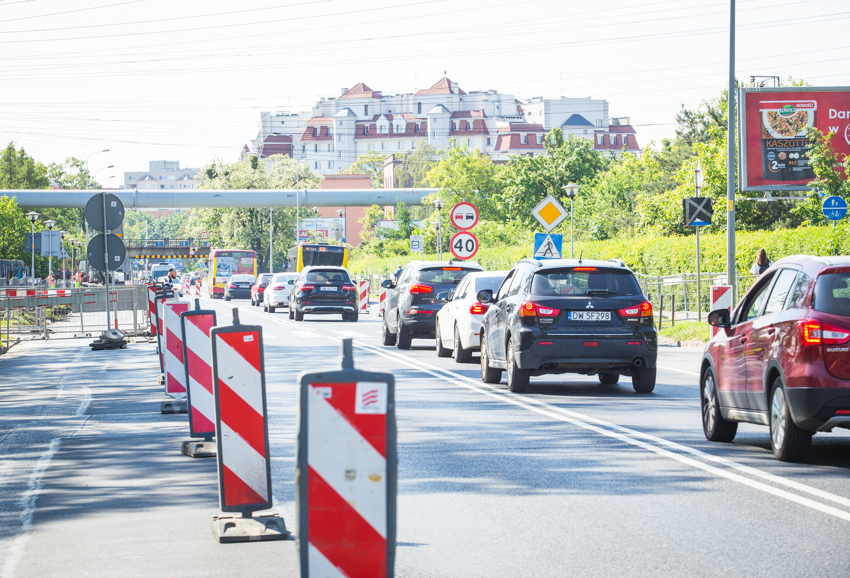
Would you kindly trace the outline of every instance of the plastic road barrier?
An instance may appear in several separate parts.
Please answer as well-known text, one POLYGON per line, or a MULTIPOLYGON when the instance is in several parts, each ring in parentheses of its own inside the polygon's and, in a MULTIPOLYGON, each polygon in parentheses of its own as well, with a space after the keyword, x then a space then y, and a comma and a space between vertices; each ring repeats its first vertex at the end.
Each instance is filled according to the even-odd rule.
MULTIPOLYGON (((711 286, 710 288, 711 302, 710 311, 722 309, 728 309, 731 314, 732 304, 732 294, 730 286, 711 286)), ((718 327, 711 327, 711 333, 712 337, 716 334, 719 329, 718 327)))
POLYGON ((156 293, 158 288, 156 284, 148 284, 147 288, 149 306, 148 309, 148 316, 150 323, 150 334, 154 337, 158 335, 158 331, 156 319, 156 303, 155 305, 156 293))
POLYGON ((359 307, 359 314, 368 314, 370 284, 369 280, 360 280, 358 283, 359 307))
POLYGON ((383 315, 384 311, 385 301, 386 301, 387 289, 384 287, 380 287, 379 298, 379 314, 383 315))
POLYGON ((216 323, 216 311, 195 309, 181 314, 181 324, 185 371, 189 408, 188 412, 190 437, 212 440, 215 432, 215 402, 212 375, 212 361, 210 332, 216 323))
POLYGON ((298 540, 301 576, 391 578, 394 574, 396 534, 396 425, 394 409, 394 377, 390 374, 361 371, 353 369, 352 340, 344 339, 342 347, 343 353, 341 369, 300 375, 300 423, 296 478, 297 482, 298 540))
POLYGON ((186 397, 186 385, 180 314, 188 311, 188 303, 174 300, 163 302, 163 310, 165 315, 164 324, 164 351, 165 394, 176 399, 181 400, 186 397))
POLYGON ((163 303, 167 300, 173 298, 173 290, 163 288, 156 291, 155 302, 155 323, 157 334, 158 351, 160 360, 160 368, 161 372, 165 373, 164 358, 164 349, 165 345, 163 337, 163 303))

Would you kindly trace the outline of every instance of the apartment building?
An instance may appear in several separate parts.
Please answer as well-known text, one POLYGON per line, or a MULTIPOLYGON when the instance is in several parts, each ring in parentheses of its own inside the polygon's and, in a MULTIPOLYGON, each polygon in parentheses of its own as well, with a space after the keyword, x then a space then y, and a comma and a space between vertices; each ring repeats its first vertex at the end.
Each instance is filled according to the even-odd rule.
POLYGON ((149 161, 149 171, 124 172, 123 189, 151 190, 158 189, 197 189, 197 183, 195 179, 200 169, 194 168, 180 168, 179 161, 149 161))

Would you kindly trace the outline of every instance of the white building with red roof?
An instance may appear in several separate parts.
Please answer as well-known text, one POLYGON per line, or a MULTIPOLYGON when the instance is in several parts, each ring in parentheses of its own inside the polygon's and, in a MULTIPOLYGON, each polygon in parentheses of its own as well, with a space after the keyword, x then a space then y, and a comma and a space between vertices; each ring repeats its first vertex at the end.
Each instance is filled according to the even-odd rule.
POLYGON ((446 149, 451 142, 484 152, 498 163, 506 162, 510 155, 536 156, 545 152, 543 141, 546 133, 556 125, 565 131, 595 139, 598 132, 606 137, 614 133, 621 147, 601 143, 597 149, 621 151, 623 139, 637 147, 633 132, 615 132, 632 127, 621 125, 612 133, 612 120, 607 118, 607 102, 587 99, 562 99, 564 103, 534 98, 524 103, 514 97, 492 90, 467 92, 445 76, 431 87, 410 93, 386 95, 361 82, 350 88, 343 88, 337 98, 320 98, 311 111, 294 114, 261 112, 258 136, 243 149, 242 156, 255 154, 263 158, 275 154, 284 154, 305 160, 313 171, 328 175, 349 167, 360 155, 373 151, 389 155, 414 150, 418 142, 426 142, 438 150, 446 149), (592 106, 594 113, 586 112, 592 106))

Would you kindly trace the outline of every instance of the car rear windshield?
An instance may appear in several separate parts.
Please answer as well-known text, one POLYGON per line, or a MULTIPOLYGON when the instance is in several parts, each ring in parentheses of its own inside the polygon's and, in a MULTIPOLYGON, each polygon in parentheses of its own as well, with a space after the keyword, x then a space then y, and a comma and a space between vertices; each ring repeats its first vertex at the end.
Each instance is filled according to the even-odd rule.
POLYGON ((298 275, 296 274, 279 274, 274 277, 274 283, 286 283, 290 280, 297 279, 298 275))
POLYGON ((814 290, 813 306, 815 310, 831 314, 850 317, 850 273, 831 273, 818 276, 814 290))
POLYGON ((504 279, 504 276, 500 276, 496 277, 481 277, 475 279, 475 288, 476 292, 484 290, 491 290, 495 294, 504 279))
POLYGON ((468 273, 479 271, 479 269, 472 269, 460 267, 439 267, 437 268, 429 268, 420 270, 417 275, 417 282, 436 284, 448 284, 457 285, 468 273))
POLYGON ((231 282, 252 282, 252 284, 255 280, 253 276, 251 275, 234 275, 230 278, 231 282))
POLYGON ((347 271, 341 270, 312 270, 306 274, 305 282, 314 283, 322 283, 326 282, 331 283, 350 283, 350 279, 347 271))
POLYGON ((633 274, 629 271, 593 268, 588 267, 583 270, 572 268, 556 269, 538 272, 534 276, 531 288, 531 294, 541 296, 604 296, 608 295, 623 296, 640 296, 642 292, 633 274))

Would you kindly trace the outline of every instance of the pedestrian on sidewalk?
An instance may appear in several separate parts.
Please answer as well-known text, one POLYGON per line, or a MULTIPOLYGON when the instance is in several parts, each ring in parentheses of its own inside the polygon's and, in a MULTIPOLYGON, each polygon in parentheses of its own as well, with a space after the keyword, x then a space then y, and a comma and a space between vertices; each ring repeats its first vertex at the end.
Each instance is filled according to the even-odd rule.
POLYGON ((399 264, 396 271, 394 274, 395 282, 397 283, 399 279, 402 272, 402 266, 400 265, 399 264))
POLYGON ((750 270, 750 273, 754 276, 758 276, 768 269, 772 264, 767 255, 765 249, 762 248, 757 251, 755 261, 753 265, 750 270))
POLYGON ((177 275, 174 268, 170 268, 163 282, 163 286, 168 289, 173 289, 173 282, 177 275))

